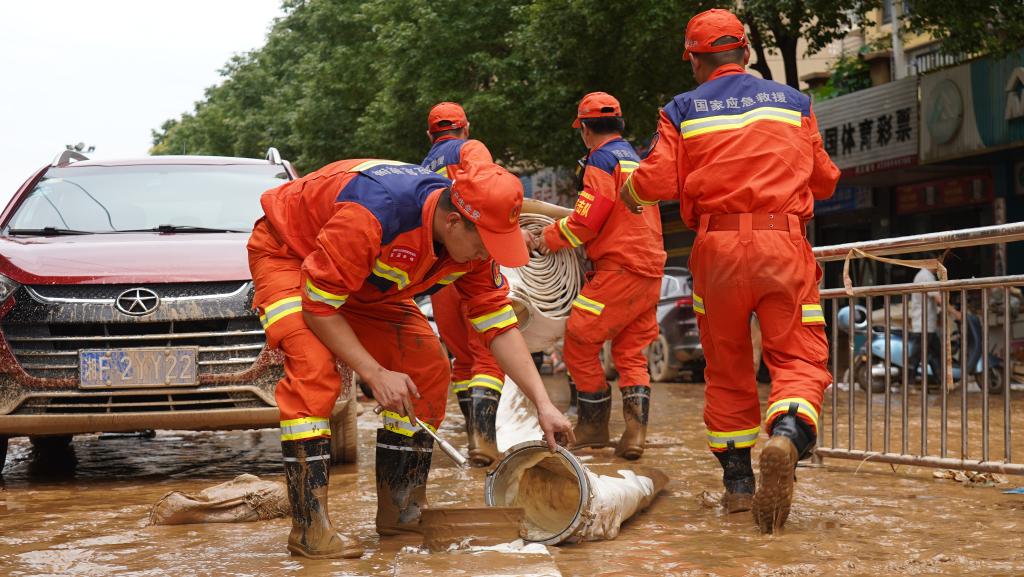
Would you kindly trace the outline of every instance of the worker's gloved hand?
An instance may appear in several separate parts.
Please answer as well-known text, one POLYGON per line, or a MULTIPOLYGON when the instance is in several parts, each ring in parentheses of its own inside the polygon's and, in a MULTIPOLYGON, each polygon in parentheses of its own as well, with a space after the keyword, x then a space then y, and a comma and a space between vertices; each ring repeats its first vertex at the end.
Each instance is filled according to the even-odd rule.
POLYGON ((538 408, 538 415, 539 423, 544 433, 545 440, 551 452, 556 452, 559 441, 564 439, 567 447, 571 448, 575 443, 575 438, 573 432, 571 422, 553 405, 548 403, 543 407, 538 408))
POLYGON ((411 423, 415 423, 416 417, 413 409, 412 398, 419 399, 420 395, 416 386, 407 374, 388 370, 382 367, 376 373, 364 378, 374 395, 374 399, 386 410, 394 412, 409 418, 411 423))

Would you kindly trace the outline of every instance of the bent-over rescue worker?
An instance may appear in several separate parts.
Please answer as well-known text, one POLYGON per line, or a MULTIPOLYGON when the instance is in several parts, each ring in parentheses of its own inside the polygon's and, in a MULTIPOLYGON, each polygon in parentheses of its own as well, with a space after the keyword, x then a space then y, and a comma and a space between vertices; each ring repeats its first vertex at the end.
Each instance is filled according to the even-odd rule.
POLYGON ((678 197, 684 222, 698 233, 689 260, 695 283, 693 298, 707 364, 704 417, 709 445, 723 467, 724 507, 731 512, 751 510, 761 531, 771 533, 783 526, 791 505, 796 461, 810 456, 817 436, 823 392, 832 379, 827 369, 828 349, 817 285, 821 275, 803 231, 813 215, 813 201, 831 197, 840 173, 823 148, 809 98, 793 88, 744 73, 750 55, 743 24, 729 11, 713 9, 694 16, 686 27, 684 60, 689 60, 700 87, 675 97, 662 108, 655 147, 622 188, 622 199, 635 208, 678 197), (759 456, 760 484, 756 492, 750 453, 760 432, 761 414, 751 356, 750 316, 755 311, 761 325, 764 358, 773 381, 764 423, 771 438, 759 456))
POLYGON ((493 273, 499 261, 514 266, 529 259, 518 223, 523 194, 519 179, 494 164, 476 166, 458 174, 454 183, 419 166, 390 160, 342 160, 267 192, 260 198, 265 216, 257 222, 248 245, 250 269, 255 283, 254 303, 260 311, 269 346, 284 350, 285 377, 277 384, 276 397, 281 416, 281 439, 293 519, 287 547, 293 554, 316 558, 360 556, 362 549, 353 539, 335 533, 327 512, 330 431, 329 418, 341 386, 334 359, 340 359, 361 376, 383 408, 383 427, 377 430, 376 468, 377 502, 376 529, 383 536, 417 531, 431 458, 432 438, 417 425, 417 417, 434 429, 442 420, 451 372, 439 342, 412 297, 452 283, 466 299, 471 322, 503 366, 538 408, 540 423, 553 449, 555 432, 571 430, 570 425, 549 400, 518 329, 505 287, 499 286, 493 273))
POLYGON ((566 327, 564 342, 564 355, 567 368, 576 384, 579 405, 575 433, 578 446, 602 447, 609 443, 609 420, 611 408, 611 390, 598 355, 605 341, 612 340, 611 352, 618 372, 626 426, 615 453, 628 459, 638 459, 644 450, 651 391, 645 348, 658 334, 656 314, 666 254, 663 248, 661 224, 657 206, 634 213, 619 198, 618 189, 639 164, 639 158, 630 144, 621 137, 624 126, 620 104, 614 97, 601 91, 586 95, 580 102, 574 123, 589 151, 581 163, 577 185, 579 196, 572 214, 549 225, 534 243, 555 251, 583 245, 596 270, 575 299, 566 327))
MULTIPOLYGON (((504 373, 468 320, 466 302, 454 285, 442 289, 432 295, 433 313, 441 339, 454 358, 452 370, 452 389, 456 394, 467 428, 469 459, 474 466, 486 467, 498 459, 495 419, 504 379, 504 373)), ((462 107, 454 102, 443 102, 433 106, 428 115, 428 135, 432 143, 431 149, 420 165, 435 173, 449 178, 460 168, 464 170, 471 164, 493 164, 493 158, 484 144, 477 140, 469 140, 470 124, 462 107)), ((496 283, 507 286, 497 269, 494 273, 496 283)))

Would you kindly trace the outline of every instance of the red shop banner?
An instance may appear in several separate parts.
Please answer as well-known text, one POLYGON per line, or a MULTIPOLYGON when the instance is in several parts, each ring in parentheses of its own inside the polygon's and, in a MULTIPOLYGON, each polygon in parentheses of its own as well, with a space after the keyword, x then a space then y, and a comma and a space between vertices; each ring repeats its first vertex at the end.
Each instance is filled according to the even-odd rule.
POLYGON ((991 202, 994 196, 994 188, 991 176, 980 175, 939 180, 897 187, 896 192, 896 214, 909 214, 991 202))

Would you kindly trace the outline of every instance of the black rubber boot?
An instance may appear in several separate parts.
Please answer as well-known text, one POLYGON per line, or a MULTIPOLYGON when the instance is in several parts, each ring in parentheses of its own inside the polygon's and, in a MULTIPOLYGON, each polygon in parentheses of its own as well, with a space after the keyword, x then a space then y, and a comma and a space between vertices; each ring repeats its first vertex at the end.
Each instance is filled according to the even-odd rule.
POLYGON ((473 467, 486 467, 498 460, 499 455, 496 444, 496 412, 502 393, 486 387, 476 386, 470 388, 472 407, 472 414, 469 432, 469 460, 473 467))
POLYGON ((363 549, 355 539, 337 533, 331 523, 328 513, 328 494, 330 455, 330 438, 316 438, 299 441, 282 441, 282 449, 288 494, 292 515, 292 527, 288 540, 288 550, 294 555, 315 559, 336 558, 359 558, 363 553, 363 549))
POLYGON ((650 404, 651 387, 645 385, 621 387, 625 429, 616 448, 616 454, 630 460, 640 459, 644 451, 650 404))
POLYGON ((460 410, 464 417, 467 435, 469 435, 471 430, 471 405, 472 403, 469 389, 459 390, 456 394, 459 404, 460 410))
POLYGON ((433 440, 427 432, 421 430, 410 437, 381 428, 377 432, 376 461, 377 506, 376 523, 377 534, 384 536, 415 533, 421 535, 420 522, 421 510, 427 508, 426 485, 432 456, 433 440))
POLYGON ((752 464, 750 448, 737 449, 732 445, 728 450, 714 453, 723 469, 723 484, 725 488, 721 503, 724 510, 728 513, 742 512, 751 510, 756 484, 752 464))
POLYGON ((600 448, 609 445, 609 422, 611 407, 611 386, 606 386, 606 390, 595 393, 578 392, 579 410, 577 422, 573 432, 576 440, 576 448, 600 448))
POLYGON ((570 390, 570 404, 565 414, 569 418, 577 417, 579 413, 579 409, 578 392, 574 381, 571 376, 567 374, 568 385, 570 390))
POLYGON ((776 533, 784 526, 790 511, 795 481, 795 466, 799 459, 807 458, 811 455, 816 439, 811 428, 797 417, 798 404, 792 403, 787 414, 776 419, 770 426, 770 439, 761 453, 759 461, 760 475, 760 486, 755 494, 752 506, 754 518, 761 532, 768 534, 776 533))

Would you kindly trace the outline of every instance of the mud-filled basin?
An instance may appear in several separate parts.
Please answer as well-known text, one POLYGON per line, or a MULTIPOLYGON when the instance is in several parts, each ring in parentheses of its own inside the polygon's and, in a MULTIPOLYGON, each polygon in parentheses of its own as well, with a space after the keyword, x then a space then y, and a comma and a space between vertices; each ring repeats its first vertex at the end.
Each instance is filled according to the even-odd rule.
POLYGON ((487 479, 485 489, 485 500, 489 506, 521 508, 524 512, 525 540, 547 544, 557 544, 571 537, 583 522, 591 497, 590 481, 586 470, 572 454, 560 446, 556 453, 551 453, 545 443, 540 441, 529 441, 512 446, 487 479))
POLYGON ((423 547, 432 551, 445 551, 453 545, 458 547, 469 546, 491 546, 522 539, 526 536, 523 526, 524 511, 520 508, 510 507, 484 507, 480 508, 431 508, 422 510, 421 525, 423 532, 423 547))

